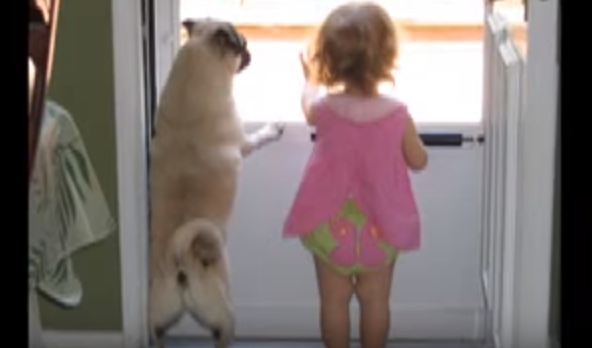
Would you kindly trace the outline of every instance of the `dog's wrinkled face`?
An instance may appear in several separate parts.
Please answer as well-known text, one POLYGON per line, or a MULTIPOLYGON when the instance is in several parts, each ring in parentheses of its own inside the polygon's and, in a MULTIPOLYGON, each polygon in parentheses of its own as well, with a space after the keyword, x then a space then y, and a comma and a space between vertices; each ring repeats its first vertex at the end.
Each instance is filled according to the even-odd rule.
POLYGON ((181 23, 188 34, 188 38, 197 37, 205 37, 220 53, 223 56, 230 54, 240 59, 237 68, 237 73, 241 71, 249 65, 251 57, 247 46, 247 42, 243 35, 238 32, 234 26, 230 22, 222 21, 210 18, 202 19, 188 19, 181 23))

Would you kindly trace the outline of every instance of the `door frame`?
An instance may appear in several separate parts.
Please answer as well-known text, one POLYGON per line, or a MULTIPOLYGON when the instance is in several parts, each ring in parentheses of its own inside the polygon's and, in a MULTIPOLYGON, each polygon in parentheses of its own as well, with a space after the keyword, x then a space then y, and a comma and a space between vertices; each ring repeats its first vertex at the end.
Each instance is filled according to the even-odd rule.
MULTIPOLYGON (((558 94, 557 34, 558 0, 540 0, 528 2, 529 22, 529 54, 526 71, 527 102, 520 134, 519 150, 525 160, 521 167, 518 209, 520 213, 518 222, 519 234, 516 248, 513 320, 515 324, 513 343, 518 347, 540 342, 539 347, 548 347, 548 323, 550 284, 553 186, 558 94)), ((142 50, 143 31, 141 15, 141 0, 112 0, 112 24, 113 32, 117 161, 122 287, 122 308, 124 348, 148 347, 147 299, 148 291, 148 189, 146 123, 142 50)), ((170 28, 169 35, 175 35, 175 13, 168 14, 169 23, 160 22, 156 28, 170 28)), ((159 52, 156 62, 174 58, 174 46, 172 51, 159 52)), ((165 1, 157 1, 160 12, 174 7, 164 5, 165 1)), ((175 46, 176 40, 166 34, 156 39, 167 40, 175 46)), ((164 73, 157 77, 157 85, 162 86, 164 73)))
POLYGON ((516 275, 514 279, 514 310, 512 314, 514 326, 513 347, 537 347, 546 348, 550 346, 549 323, 553 214, 555 163, 557 140, 557 123, 560 115, 558 107, 559 91, 559 58, 558 39, 560 32, 558 24, 559 0, 528 1, 528 54, 526 62, 525 88, 526 98, 519 133, 520 164, 518 181, 517 224, 517 238, 515 260, 516 275))
POLYGON ((119 220, 120 255, 121 269, 121 288, 123 347, 128 348, 148 347, 148 273, 148 196, 147 149, 146 134, 147 130, 144 89, 144 78, 142 11, 141 0, 112 0, 112 21, 115 106, 119 220))

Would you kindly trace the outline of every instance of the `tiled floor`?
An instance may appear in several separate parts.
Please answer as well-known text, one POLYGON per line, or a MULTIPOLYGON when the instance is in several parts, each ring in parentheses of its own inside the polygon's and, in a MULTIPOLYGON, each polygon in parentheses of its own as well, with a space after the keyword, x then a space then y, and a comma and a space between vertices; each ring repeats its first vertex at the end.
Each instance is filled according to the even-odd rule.
MULTIPOLYGON (((475 348, 490 348, 490 346, 477 342, 441 341, 396 341, 388 344, 387 348, 475 348)), ((232 348, 323 348, 323 345, 317 341, 241 341, 233 343, 232 348)), ((167 347, 170 348, 210 348, 213 347, 212 341, 184 339, 169 339, 167 347)), ((359 348, 360 344, 354 343, 351 348, 359 348)))

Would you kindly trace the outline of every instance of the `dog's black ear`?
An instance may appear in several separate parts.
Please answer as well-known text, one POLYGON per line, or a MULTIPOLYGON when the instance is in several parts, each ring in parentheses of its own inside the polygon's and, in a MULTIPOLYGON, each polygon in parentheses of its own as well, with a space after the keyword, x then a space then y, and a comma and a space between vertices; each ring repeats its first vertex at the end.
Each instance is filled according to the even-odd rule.
POLYGON ((212 37, 215 43, 219 45, 220 47, 229 48, 237 54, 242 53, 246 48, 246 41, 244 37, 239 33, 231 23, 226 22, 222 24, 219 28, 217 28, 212 37))
POLYGON ((191 244, 191 250, 194 257, 206 268, 214 264, 218 261, 221 256, 221 248, 220 241, 214 236, 210 230, 205 230, 201 233, 198 233, 193 240, 191 244))
POLYGON ((182 22, 182 25, 185 29, 186 30, 189 37, 191 36, 194 26, 195 28, 196 21, 191 19, 187 19, 182 22))

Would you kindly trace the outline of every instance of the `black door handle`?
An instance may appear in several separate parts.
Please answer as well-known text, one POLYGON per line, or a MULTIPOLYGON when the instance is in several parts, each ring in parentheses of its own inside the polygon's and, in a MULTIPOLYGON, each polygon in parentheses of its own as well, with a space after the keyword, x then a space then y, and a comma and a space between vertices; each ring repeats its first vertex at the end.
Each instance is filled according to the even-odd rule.
POLYGON ((473 142, 484 143, 484 136, 480 135, 476 137, 472 136, 466 136, 460 133, 421 133, 420 136, 425 146, 430 146, 447 147, 454 146, 459 147, 465 142, 473 142))
MULTIPOLYGON (((438 147, 458 147, 462 146, 463 142, 473 142, 484 143, 484 136, 480 135, 476 137, 470 136, 466 136, 460 133, 421 133, 420 136, 425 146, 438 147)), ((316 133, 310 133, 311 141, 315 142, 316 138, 316 133)))

